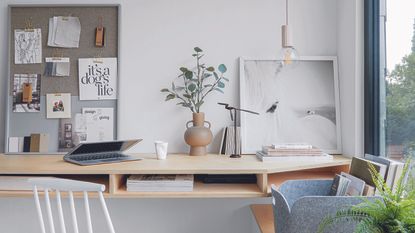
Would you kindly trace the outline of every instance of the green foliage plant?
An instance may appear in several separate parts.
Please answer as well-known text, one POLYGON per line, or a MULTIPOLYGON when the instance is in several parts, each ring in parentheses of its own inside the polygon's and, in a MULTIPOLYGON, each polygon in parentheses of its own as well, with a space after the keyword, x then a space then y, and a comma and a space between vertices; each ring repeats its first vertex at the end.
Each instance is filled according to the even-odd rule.
POLYGON ((376 188, 379 192, 381 199, 372 200, 371 201, 362 197, 362 203, 353 206, 340 209, 334 216, 329 216, 322 220, 319 226, 318 232, 323 233, 326 228, 333 224, 343 222, 356 222, 357 225, 354 231, 356 233, 415 233, 415 190, 406 188, 405 176, 409 171, 410 163, 409 159, 405 165, 402 173, 394 190, 391 189, 385 182, 383 178, 376 170, 373 165, 369 164, 370 173, 375 184, 376 188))
POLYGON ((176 84, 177 80, 172 82, 171 87, 163 89, 160 91, 167 94, 165 101, 169 101, 175 99, 179 100, 178 105, 189 109, 194 113, 199 113, 202 106, 205 102, 206 97, 213 91, 224 93, 225 83, 230 81, 223 75, 227 72, 227 68, 224 64, 220 64, 216 69, 212 66, 208 66, 201 61, 204 56, 203 50, 196 46, 192 55, 196 60, 196 66, 193 70, 185 67, 179 68, 181 74, 177 77, 182 84, 176 84))

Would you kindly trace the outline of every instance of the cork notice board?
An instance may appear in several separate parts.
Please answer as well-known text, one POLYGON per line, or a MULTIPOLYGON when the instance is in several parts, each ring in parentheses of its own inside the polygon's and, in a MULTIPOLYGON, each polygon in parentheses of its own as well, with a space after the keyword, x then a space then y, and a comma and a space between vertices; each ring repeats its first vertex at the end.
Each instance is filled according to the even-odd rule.
POLYGON ((32 133, 49 133, 49 152, 53 153, 58 151, 58 137, 59 119, 50 119, 46 118, 46 109, 45 104, 46 94, 51 93, 71 93, 71 110, 72 116, 77 113, 81 112, 82 108, 89 107, 93 108, 106 107, 114 108, 114 139, 116 139, 117 131, 117 100, 87 101, 79 101, 78 58, 113 57, 119 58, 119 19, 120 5, 114 5, 14 5, 9 7, 9 78, 8 105, 6 121, 6 153, 8 150, 8 137, 21 137, 28 136, 32 133), (40 111, 36 113, 28 112, 13 112, 13 100, 14 78, 14 74, 40 74, 40 111), (57 48, 48 46, 49 19, 55 16, 69 16, 78 17, 81 25, 81 31, 79 44, 79 48, 57 48), (25 29, 27 26, 27 22, 30 22, 33 28, 41 28, 41 33, 42 61, 38 64, 15 64, 15 37, 14 33, 15 29, 25 29), (69 73, 69 77, 49 77, 45 75, 45 57, 67 56, 70 60, 69 73), (105 47, 95 47, 95 29, 100 25, 105 26, 105 47))

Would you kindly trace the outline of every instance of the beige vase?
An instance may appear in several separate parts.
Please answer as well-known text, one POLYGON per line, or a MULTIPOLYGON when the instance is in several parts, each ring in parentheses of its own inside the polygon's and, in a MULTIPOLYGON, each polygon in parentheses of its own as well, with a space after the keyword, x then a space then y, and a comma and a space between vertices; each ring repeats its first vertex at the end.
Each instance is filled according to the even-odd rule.
POLYGON ((189 155, 195 156, 202 155, 206 155, 207 153, 206 146, 212 142, 213 135, 210 129, 211 125, 209 121, 205 121, 205 113, 193 113, 193 120, 186 123, 186 127, 187 129, 184 136, 185 141, 190 147, 190 151, 189 155), (205 122, 209 126, 205 128, 205 122), (189 126, 190 123, 193 123, 193 126, 189 126))

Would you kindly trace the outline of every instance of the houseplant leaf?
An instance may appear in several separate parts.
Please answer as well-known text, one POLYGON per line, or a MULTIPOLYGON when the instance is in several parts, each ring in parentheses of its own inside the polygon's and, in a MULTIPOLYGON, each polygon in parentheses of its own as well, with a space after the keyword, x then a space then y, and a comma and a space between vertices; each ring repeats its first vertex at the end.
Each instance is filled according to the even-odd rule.
POLYGON ((218 70, 222 73, 225 73, 227 71, 227 67, 223 64, 221 64, 218 66, 218 70))

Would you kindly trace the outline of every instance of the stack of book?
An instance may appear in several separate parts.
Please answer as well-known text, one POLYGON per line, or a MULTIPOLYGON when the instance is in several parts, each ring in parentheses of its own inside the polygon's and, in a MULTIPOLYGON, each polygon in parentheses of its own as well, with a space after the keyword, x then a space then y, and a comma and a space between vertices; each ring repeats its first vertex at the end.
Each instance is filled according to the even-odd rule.
POLYGON ((49 136, 48 134, 43 134, 38 133, 34 134, 31 134, 31 136, 19 137, 9 137, 8 142, 8 152, 11 153, 33 152, 48 152, 48 148, 49 136))
POLYGON ((130 175, 127 180, 127 191, 132 192, 186 192, 193 191, 193 184, 194 179, 193 175, 186 175, 130 175))
POLYGON ((270 146, 263 146, 262 150, 257 152, 256 154, 259 160, 266 162, 278 161, 279 162, 302 161, 319 161, 317 162, 326 161, 330 161, 334 158, 332 156, 325 153, 320 149, 308 144, 301 143, 295 144, 291 143, 289 144, 274 144, 270 146))
POLYGON ((404 163, 392 160, 384 157, 380 157, 366 154, 364 158, 353 157, 349 174, 343 172, 339 175, 336 175, 332 185, 331 195, 350 196, 374 196, 377 192, 369 170, 369 164, 373 165, 378 173, 384 178, 387 185, 392 189, 394 189, 403 171, 404 163))
POLYGON ((221 143, 220 150, 220 154, 229 155, 234 154, 235 146, 235 142, 236 144, 236 153, 240 155, 241 147, 241 140, 240 127, 236 127, 236 133, 234 126, 228 126, 223 129, 223 133, 221 143), (236 134, 236 143, 235 140, 235 132, 236 134))

